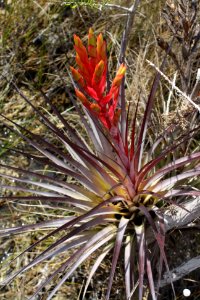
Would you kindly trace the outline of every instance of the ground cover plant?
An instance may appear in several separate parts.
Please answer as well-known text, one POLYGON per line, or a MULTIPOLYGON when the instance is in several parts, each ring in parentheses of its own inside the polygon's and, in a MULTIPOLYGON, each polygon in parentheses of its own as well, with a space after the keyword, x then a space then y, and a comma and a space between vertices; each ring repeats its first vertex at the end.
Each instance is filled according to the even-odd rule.
POLYGON ((9 202, 18 201, 35 205, 40 201, 44 206, 54 205, 65 208, 68 212, 65 217, 35 224, 2 229, 0 233, 2 237, 40 229, 56 228, 30 246, 15 258, 12 263, 23 256, 25 252, 32 252, 36 246, 53 236, 53 242, 21 268, 6 277, 2 284, 7 284, 20 274, 31 269, 44 261, 56 259, 69 250, 69 255, 58 268, 53 268, 51 274, 40 282, 29 298, 30 299, 42 294, 45 286, 58 277, 57 282, 49 291, 47 299, 54 297, 60 287, 64 284, 89 256, 94 256, 94 262, 81 295, 83 299, 91 280, 100 265, 108 255, 111 259, 111 266, 105 298, 109 299, 117 265, 123 264, 126 299, 140 299, 144 296, 156 299, 159 295, 159 285, 163 278, 163 269, 167 274, 173 291, 173 276, 171 276, 165 251, 165 233, 169 228, 166 223, 167 212, 172 206, 182 210, 191 217, 189 202, 183 202, 181 197, 199 196, 198 182, 200 153, 194 141, 199 132, 198 123, 194 122, 191 127, 184 132, 176 122, 160 131, 159 135, 154 135, 151 120, 156 91, 169 54, 172 46, 168 45, 163 61, 154 79, 143 113, 141 115, 141 98, 136 99, 133 111, 125 96, 125 73, 129 71, 124 60, 128 34, 137 5, 132 8, 122 40, 120 63, 112 81, 109 75, 107 51, 106 43, 102 34, 96 36, 92 28, 89 29, 87 48, 77 35, 74 36, 77 66, 71 68, 70 76, 75 88, 76 100, 69 90, 68 95, 77 111, 82 125, 85 129, 86 135, 81 137, 79 131, 74 129, 44 92, 41 89, 41 96, 62 125, 61 129, 56 125, 53 119, 49 118, 12 82, 13 87, 26 103, 30 105, 43 124, 51 133, 52 139, 26 129, 25 127, 1 114, 6 128, 24 141, 21 147, 8 149, 13 155, 23 156, 40 165, 39 171, 15 167, 1 162, 2 188, 10 192, 0 198, 9 202), (52 177, 52 171, 57 175, 52 177))

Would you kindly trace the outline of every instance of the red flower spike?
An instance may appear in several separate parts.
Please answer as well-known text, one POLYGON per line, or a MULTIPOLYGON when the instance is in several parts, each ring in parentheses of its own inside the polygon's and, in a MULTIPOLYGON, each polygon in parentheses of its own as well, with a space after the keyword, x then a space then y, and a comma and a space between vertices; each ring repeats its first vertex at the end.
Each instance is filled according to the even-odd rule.
POLYGON ((117 126, 120 114, 120 110, 117 110, 118 97, 119 93, 119 89, 122 79, 124 76, 126 69, 125 65, 123 64, 120 66, 114 79, 109 92, 106 95, 105 88, 106 90, 107 67, 106 43, 103 39, 102 33, 96 38, 92 29, 90 27, 88 37, 88 45, 87 50, 78 36, 74 35, 75 46, 74 47, 76 51, 76 61, 79 68, 78 70, 71 68, 72 73, 73 77, 79 84, 90 98, 94 99, 94 103, 89 101, 82 92, 76 90, 76 94, 85 107, 94 114, 97 115, 102 124, 109 130, 117 126))
POLYGON ((103 41, 103 37, 102 34, 99 34, 97 38, 97 56, 98 60, 102 60, 101 59, 106 61, 107 60, 106 51, 106 44, 104 40, 103 41))
POLYGON ((95 89, 91 87, 87 86, 86 89, 86 91, 90 97, 97 101, 99 101, 99 98, 95 89))
POLYGON ((84 65, 81 60, 79 55, 78 54, 77 52, 76 54, 76 62, 80 70, 80 71, 84 71, 84 65))
POLYGON ((126 66, 122 63, 119 68, 117 72, 116 76, 120 75, 124 75, 126 70, 126 66))
POLYGON ((88 39, 88 53, 90 57, 96 58, 97 53, 96 48, 96 39, 93 31, 91 27, 89 30, 88 39))
POLYGON ((98 84, 101 81, 102 77, 105 67, 104 61, 102 60, 96 65, 95 70, 93 76, 92 82, 93 86, 94 84, 98 84))
POLYGON ((111 125, 110 127, 110 123, 109 120, 105 117, 103 113, 102 113, 98 116, 100 121, 101 121, 105 128, 110 129, 111 125))
POLYGON ((93 104, 90 104, 90 108, 93 112, 98 113, 100 113, 101 109, 99 105, 95 103, 91 103, 93 104))
POLYGON ((75 92, 77 97, 83 104, 85 106, 88 108, 90 107, 90 103, 83 93, 81 92, 77 89, 75 89, 75 92))
POLYGON ((115 113, 114 111, 113 124, 116 125, 117 125, 121 114, 121 109, 116 109, 115 113))
POLYGON ((116 86, 119 87, 121 83, 122 79, 124 76, 126 70, 126 66, 123 64, 121 64, 117 72, 116 76, 113 81, 112 86, 112 87, 116 86))
POLYGON ((74 43, 75 43, 74 47, 79 56, 82 63, 88 65, 88 56, 87 51, 85 47, 80 39, 77 35, 74 35, 74 43))
POLYGON ((70 67, 72 75, 75 81, 82 87, 86 86, 85 85, 85 82, 83 78, 77 70, 72 67, 70 67))
POLYGON ((88 67, 86 67, 85 64, 83 64, 78 54, 76 54, 76 60, 78 67, 79 65, 79 69, 78 71, 84 79, 87 85, 89 84, 90 86, 91 82, 90 73, 88 69, 90 68, 88 67))
POLYGON ((115 86, 112 86, 109 92, 106 96, 102 98, 101 104, 105 106, 107 104, 112 100, 113 100, 113 103, 117 104, 117 100, 119 92, 119 87, 115 86))

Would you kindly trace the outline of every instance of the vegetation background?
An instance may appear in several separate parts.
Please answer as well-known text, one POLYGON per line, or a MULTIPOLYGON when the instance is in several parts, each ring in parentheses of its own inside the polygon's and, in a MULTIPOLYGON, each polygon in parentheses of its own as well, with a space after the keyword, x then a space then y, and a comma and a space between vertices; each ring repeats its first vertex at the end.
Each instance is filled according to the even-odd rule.
MULTIPOLYGON (((8 80, 1 76, 0 83, 0 109, 7 117, 24 125, 31 131, 52 139, 35 116, 33 111, 16 92, 9 83, 14 79, 20 89, 42 110, 51 115, 39 94, 38 90, 41 86, 63 114, 84 136, 84 132, 73 107, 66 94, 65 87, 73 90, 67 71, 68 66, 74 64, 73 34, 77 34, 86 41, 88 29, 92 26, 96 33, 102 32, 106 38, 109 56, 109 68, 114 75, 117 66, 120 49, 120 43, 126 22, 127 12, 124 8, 130 7, 133 2, 129 0, 108 2, 102 1, 73 1, 73 5, 66 5, 65 1, 31 0, 1 0, 0 5, 0 71, 8 80), (61 81, 60 76, 65 79, 65 84, 61 81)), ((134 105, 135 101, 138 97, 145 99, 150 89, 155 71, 154 67, 148 63, 148 60, 158 67, 162 57, 166 51, 166 43, 170 42, 174 35, 169 21, 176 9, 188 8, 185 13, 189 19, 192 1, 141 0, 129 38, 126 61, 128 67, 126 92, 128 101, 134 105), (183 7, 179 6, 181 2, 183 7)), ((191 120, 196 113, 196 108, 179 93, 172 90, 172 86, 163 78, 157 94, 152 124, 152 130, 160 130, 173 121, 180 125, 180 130, 184 130, 190 126, 191 120)), ((6 203, 0 200, 0 227, 8 227, 14 224, 27 224, 47 220, 53 216, 62 217, 69 213, 62 207, 43 206, 40 202, 37 206, 10 203, 6 203)), ((165 73, 184 93, 191 93, 195 84, 197 70, 200 66, 199 50, 190 55, 189 72, 185 65, 184 57, 189 54, 181 47, 177 39, 173 46, 173 53, 169 53, 168 62, 165 73)), ((167 251, 169 258, 170 267, 174 268, 190 258, 200 255, 200 234, 197 225, 195 228, 176 231, 168 235, 167 242, 167 251)), ((59 260, 47 262, 29 272, 25 275, 30 285, 25 285, 23 275, 7 287, 0 290, 0 298, 8 300, 25 300, 43 279, 50 274, 54 264, 59 265, 64 257, 60 256, 59 260)), ((8 270, 4 263, 8 256, 13 257, 46 233, 37 231, 30 234, 2 239, 0 245, 0 267, 4 273, 12 271, 13 265, 8 270)), ((28 167, 30 170, 40 168, 34 161, 30 163, 23 157, 11 155, 5 148, 10 147, 15 147, 22 142, 19 137, 12 134, 0 123, 0 160, 15 166, 28 167)), ((60 300, 69 299, 73 300, 79 299, 90 260, 87 265, 82 266, 69 281, 61 289, 54 299, 60 300)), ((182 292, 185 287, 189 288, 192 292, 190 299, 200 299, 200 272, 198 268, 175 283, 177 299, 184 299, 182 292)), ((88 299, 101 299, 104 291, 109 273, 109 258, 102 266, 88 293, 88 299)), ((119 265, 113 289, 113 299, 122 299, 124 286, 119 265)), ((182 35, 190 29, 174 14, 174 25, 177 29, 178 34, 182 35)), ((17 264, 27 263, 42 249, 38 246, 35 253, 25 254, 25 260, 17 264)), ((162 288, 161 293, 161 299, 171 299, 171 295, 167 288, 162 288)), ((191 147, 197 148, 200 140, 196 140, 191 147)), ((195 22, 199 23, 200 15, 198 10, 195 22)), ((58 120, 54 117, 55 124, 61 126, 58 120)), ((195 186, 200 187, 198 179, 195 186)), ((144 109, 141 104, 140 114, 144 109)), ((197 219, 195 224, 200 226, 197 219)), ((195 44, 195 40, 191 41, 187 41, 195 44)))

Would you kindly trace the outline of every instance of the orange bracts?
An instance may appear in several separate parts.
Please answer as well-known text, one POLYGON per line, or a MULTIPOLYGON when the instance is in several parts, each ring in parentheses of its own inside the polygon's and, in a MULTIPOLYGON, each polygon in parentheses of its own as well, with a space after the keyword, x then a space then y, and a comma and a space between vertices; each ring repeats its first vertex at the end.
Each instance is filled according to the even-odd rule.
POLYGON ((117 125, 120 114, 120 110, 117 108, 119 92, 119 89, 121 82, 126 70, 126 68, 123 63, 119 68, 115 77, 112 83, 110 90, 106 93, 107 62, 106 47, 106 43, 103 39, 102 34, 99 34, 97 38, 96 38, 92 29, 90 27, 88 37, 88 45, 87 49, 83 44, 80 38, 76 35, 74 35, 74 47, 76 51, 76 62, 78 66, 77 70, 72 67, 71 68, 72 75, 75 81, 77 82, 80 89, 76 89, 76 94, 78 98, 87 109, 91 112, 97 116, 107 129, 117 125))

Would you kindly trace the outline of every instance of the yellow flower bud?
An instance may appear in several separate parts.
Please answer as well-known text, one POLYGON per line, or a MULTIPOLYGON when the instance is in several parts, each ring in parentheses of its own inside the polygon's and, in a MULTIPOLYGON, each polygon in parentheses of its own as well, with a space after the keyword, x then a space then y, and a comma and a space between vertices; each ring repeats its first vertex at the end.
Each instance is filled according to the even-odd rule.
POLYGON ((98 113, 100 113, 101 109, 99 105, 95 103, 91 103, 93 104, 90 104, 90 108, 93 112, 98 113))
POLYGON ((102 60, 96 65, 93 77, 93 80, 96 84, 99 83, 102 77, 104 71, 105 65, 103 60, 102 60))

